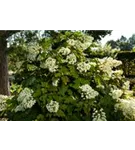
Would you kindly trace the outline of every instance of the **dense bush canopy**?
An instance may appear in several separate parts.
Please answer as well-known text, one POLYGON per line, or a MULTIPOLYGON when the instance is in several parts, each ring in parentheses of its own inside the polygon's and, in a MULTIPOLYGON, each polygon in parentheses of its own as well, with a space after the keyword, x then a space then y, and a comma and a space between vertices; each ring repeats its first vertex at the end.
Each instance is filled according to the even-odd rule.
POLYGON ((66 32, 57 34, 57 37, 46 37, 39 40, 26 43, 25 41, 18 45, 11 45, 11 48, 17 50, 19 57, 16 57, 12 54, 10 58, 11 62, 10 67, 14 72, 14 76, 15 80, 12 83, 11 90, 12 96, 8 98, 4 98, 1 95, 1 99, 6 99, 1 106, 2 116, 6 116, 10 120, 81 120, 100 120, 104 121, 109 120, 134 120, 134 103, 135 99, 133 96, 133 91, 129 91, 130 84, 123 75, 123 71, 117 68, 123 63, 115 58, 118 50, 113 49, 109 46, 105 45, 104 47, 98 43, 94 42, 92 37, 81 32, 77 32, 66 31, 66 32))

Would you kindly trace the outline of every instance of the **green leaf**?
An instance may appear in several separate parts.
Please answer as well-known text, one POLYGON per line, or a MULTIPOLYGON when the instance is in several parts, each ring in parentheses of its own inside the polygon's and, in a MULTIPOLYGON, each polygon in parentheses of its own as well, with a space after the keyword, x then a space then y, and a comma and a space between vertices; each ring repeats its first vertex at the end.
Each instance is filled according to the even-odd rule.
POLYGON ((99 76, 95 76, 95 78, 94 78, 97 85, 100 85, 98 86, 102 85, 101 82, 101 80, 99 76))
POLYGON ((72 116, 73 106, 71 105, 70 104, 67 108, 67 112, 69 116, 72 116))
POLYGON ((68 94, 72 96, 73 94, 72 90, 68 89, 67 92, 68 94))
POLYGON ((65 39, 66 37, 66 35, 61 34, 60 37, 61 41, 65 39))
POLYGON ((113 105, 114 101, 111 96, 107 94, 108 95, 106 95, 100 99, 100 104, 106 107, 113 105))
POLYGON ((38 97, 41 96, 41 89, 37 89, 34 93, 33 95, 34 97, 38 97))
POLYGON ((68 87, 69 86, 62 85, 62 86, 59 90, 59 94, 63 96, 64 96, 66 91, 67 91, 68 87))
POLYGON ((53 99, 54 100, 58 102, 60 102, 63 98, 59 95, 57 93, 52 95, 53 99))
POLYGON ((77 109, 82 109, 84 101, 83 103, 83 101, 79 101, 76 106, 79 108, 77 109))
POLYGON ((74 121, 81 121, 81 119, 79 115, 80 114, 75 113, 77 114, 73 114, 70 118, 69 116, 69 120, 74 121))
POLYGON ((46 38, 42 39, 42 43, 41 41, 43 49, 45 51, 49 49, 52 44, 52 42, 51 38, 46 38))
POLYGON ((66 110, 68 106, 66 104, 62 104, 61 106, 60 104, 60 108, 64 111, 66 110))
POLYGON ((75 89, 79 89, 79 87, 81 83, 80 81, 81 81, 79 77, 78 79, 76 79, 72 85, 73 88, 75 89))
POLYGON ((58 91, 57 87, 50 85, 48 89, 48 92, 57 92, 58 91))
POLYGON ((28 86, 34 84, 36 80, 36 78, 34 77, 28 77, 30 78, 26 79, 27 83, 26 85, 28 86))
POLYGON ((47 103, 51 101, 49 100, 48 99, 47 95, 43 95, 39 97, 40 98, 36 100, 39 101, 41 107, 44 108, 45 108, 47 103))
POLYGON ((74 77, 74 78, 78 78, 78 73, 74 66, 68 65, 70 66, 68 66, 70 71, 70 75, 74 77))
POLYGON ((88 115, 90 114, 90 108, 88 104, 86 103, 84 103, 83 108, 85 114, 88 115))
POLYGON ((65 117, 65 113, 61 110, 58 110, 57 115, 60 117, 65 117))
POLYGON ((69 78, 66 76, 64 76, 61 78, 64 84, 67 85, 68 81, 69 83, 69 78))
POLYGON ((78 90, 79 86, 78 84, 71 84, 71 87, 75 89, 76 90, 78 90))
POLYGON ((55 75, 54 75, 56 78, 61 77, 61 74, 59 73, 55 73, 55 75))
POLYGON ((37 66, 31 64, 27 64, 27 67, 28 71, 35 71, 37 68, 37 66))
POLYGON ((59 70, 61 74, 66 75, 70 75, 69 69, 65 66, 61 66, 63 67, 59 70))
POLYGON ((39 114, 37 117, 37 121, 44 121, 45 119, 43 114, 39 114))
POLYGON ((41 82, 41 86, 45 88, 49 87, 48 86, 48 83, 46 82, 41 82))
POLYGON ((50 121, 53 116, 53 114, 48 112, 47 114, 46 112, 46 117, 49 118, 51 119, 49 119, 50 121))
POLYGON ((40 89, 42 93, 42 94, 46 94, 48 92, 46 88, 42 88, 40 89))
POLYGON ((82 85, 85 84, 89 84, 90 83, 90 79, 80 78, 79 77, 80 82, 82 85))
POLYGON ((65 96, 64 99, 64 103, 67 104, 71 104, 76 103, 76 100, 72 99, 74 98, 70 96, 65 96))

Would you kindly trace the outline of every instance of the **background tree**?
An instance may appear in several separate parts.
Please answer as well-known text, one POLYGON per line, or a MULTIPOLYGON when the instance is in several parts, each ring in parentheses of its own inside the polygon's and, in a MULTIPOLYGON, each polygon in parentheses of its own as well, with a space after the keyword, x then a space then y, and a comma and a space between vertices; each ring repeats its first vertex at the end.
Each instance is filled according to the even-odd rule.
POLYGON ((9 95, 9 90, 8 75, 8 69, 7 54, 7 38, 14 34, 15 33, 19 31, 9 31, 3 30, 5 31, 0 31, 0 94, 7 95, 9 95))
POLYGON ((104 37, 109 34, 111 34, 112 30, 83 30, 83 32, 93 37, 95 41, 100 40, 104 37))
POLYGON ((122 36, 121 37, 118 41, 118 45, 121 50, 132 50, 132 44, 131 43, 126 37, 122 36))
POLYGON ((110 45, 111 45, 112 48, 115 49, 113 48, 118 48, 118 43, 115 41, 113 40, 111 40, 106 43, 110 45))
POLYGON ((134 34, 129 38, 128 42, 129 40, 129 42, 132 46, 132 49, 135 45, 135 34, 134 34))
POLYGON ((112 48, 118 48, 123 51, 131 51, 135 45, 135 34, 133 34, 129 39, 125 38, 127 37, 121 36, 121 38, 115 41, 113 40, 108 41, 107 44, 110 44, 112 48))

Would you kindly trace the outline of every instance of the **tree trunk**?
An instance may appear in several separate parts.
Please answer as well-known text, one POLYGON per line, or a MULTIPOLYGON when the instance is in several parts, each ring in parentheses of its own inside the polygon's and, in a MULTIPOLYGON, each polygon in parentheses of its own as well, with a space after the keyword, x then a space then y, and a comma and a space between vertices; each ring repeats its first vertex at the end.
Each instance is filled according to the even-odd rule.
POLYGON ((8 69, 7 54, 7 50, 6 52, 7 47, 7 43, 6 38, 2 37, 4 38, 0 37, 0 94, 5 95, 10 95, 9 88, 9 82, 8 73, 8 69))

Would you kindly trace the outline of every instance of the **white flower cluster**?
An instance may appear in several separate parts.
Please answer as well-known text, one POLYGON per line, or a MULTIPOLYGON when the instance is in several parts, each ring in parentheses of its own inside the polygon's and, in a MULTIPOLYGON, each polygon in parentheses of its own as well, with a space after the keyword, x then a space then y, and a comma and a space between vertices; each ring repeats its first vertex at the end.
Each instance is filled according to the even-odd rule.
POLYGON ((87 49, 92 43, 93 39, 93 37, 85 35, 83 37, 83 41, 82 45, 81 45, 83 50, 87 49))
POLYGON ((128 98, 133 97, 134 92, 130 90, 124 90, 124 92, 123 93, 125 98, 128 98))
POLYGON ((49 57, 48 57, 45 62, 44 64, 43 61, 40 65, 41 68, 45 68, 49 69, 50 72, 56 72, 58 67, 58 65, 56 65, 56 59, 49 57))
POLYGON ((95 67, 96 66, 98 65, 96 61, 96 60, 95 58, 93 62, 93 59, 89 58, 88 58, 87 57, 85 62, 89 63, 90 65, 95 67))
POLYGON ((87 62, 81 62, 77 64, 77 68, 81 74, 82 73, 84 72, 85 73, 90 70, 90 69, 93 65, 94 68, 97 64, 94 62, 90 62, 88 59, 87 62))
POLYGON ((106 44, 103 46, 100 45, 100 43, 93 43, 94 45, 95 46, 91 47, 91 52, 92 54, 103 55, 111 56, 115 56, 116 54, 117 53, 121 50, 117 49, 112 49, 112 47, 111 46, 106 44))
POLYGON ((33 45, 29 45, 28 48, 27 52, 28 50, 27 59, 30 61, 34 61, 36 58, 39 52, 39 51, 41 48, 39 45, 35 44, 33 45))
POLYGON ((100 51, 101 51, 109 56, 115 55, 114 54, 119 52, 121 50, 117 49, 112 49, 112 47, 110 45, 106 44, 103 46, 102 45, 100 51))
POLYGON ((122 96, 123 92, 120 88, 119 90, 118 88, 114 86, 115 87, 111 88, 111 92, 108 94, 113 97, 112 98, 117 100, 122 96))
POLYGON ((72 39, 72 45, 75 49, 83 49, 84 43, 83 43, 79 40, 74 40, 74 42, 73 41, 72 39), (73 44, 74 43, 74 46, 73 44))
POLYGON ((8 73, 9 76, 14 75, 12 74, 16 73, 11 70, 9 70, 8 73))
POLYGON ((82 45, 83 47, 83 43, 78 40, 71 39, 70 38, 67 42, 69 46, 71 46, 75 48, 76 49, 83 49, 82 45))
POLYGON ((106 119, 106 115, 104 111, 103 112, 103 108, 102 107, 99 111, 94 108, 94 110, 92 111, 94 111, 92 115, 93 121, 108 121, 106 119))
POLYGON ((34 61, 36 59, 37 53, 33 52, 34 53, 28 53, 27 58, 29 61, 34 61))
POLYGON ((100 89, 105 89, 105 86, 103 85, 97 85, 96 87, 100 89))
POLYGON ((65 62, 66 62, 70 64, 75 64, 77 62, 77 58, 76 58, 75 54, 71 53, 73 54, 69 54, 66 59, 65 62))
POLYGON ((102 65, 101 67, 100 65, 100 70, 106 74, 104 75, 108 75, 106 76, 110 78, 112 77, 112 71, 111 67, 106 65, 102 65))
POLYGON ((122 78, 123 70, 117 70, 113 71, 112 69, 112 79, 118 78, 121 79, 122 78))
POLYGON ((51 102, 50 103, 46 105, 47 110, 52 113, 52 112, 56 113, 58 111, 59 107, 59 103, 55 101, 51 100, 51 102))
POLYGON ((122 63, 123 62, 115 59, 113 59, 112 63, 112 67, 116 67, 121 65, 122 63))
POLYGON ((83 50, 87 49, 91 44, 91 42, 84 42, 86 43, 82 43, 81 46, 83 50))
POLYGON ((33 92, 34 91, 28 88, 25 88, 19 95, 17 99, 17 100, 19 103, 19 104, 15 109, 14 111, 16 112, 20 111, 24 111, 24 110, 32 107, 36 102, 33 98, 32 94, 33 92))
POLYGON ((17 69, 20 69, 22 65, 24 62, 25 61, 17 61, 15 65, 16 65, 17 69))
POLYGON ((52 85, 57 87, 58 85, 59 79, 57 79, 53 81, 52 84, 52 85))
POLYGON ((6 99, 9 97, 5 95, 0 95, 0 111, 2 111, 6 109, 6 99))
POLYGON ((70 54, 71 50, 69 48, 65 48, 63 47, 57 52, 60 53, 63 55, 67 55, 70 54))
POLYGON ((91 45, 94 38, 90 36, 86 35, 82 35, 84 36, 81 38, 80 37, 81 41, 83 41, 82 47, 84 51, 86 49, 91 45))
POLYGON ((110 61, 109 62, 107 58, 102 58, 104 59, 98 59, 99 63, 99 69, 105 73, 110 77, 111 77, 112 73, 112 66, 111 68, 110 64, 111 66, 110 61))
POLYGON ((129 90, 130 86, 130 81, 127 81, 123 84, 122 89, 127 90, 129 90))
POLYGON ((102 59, 98 59, 98 60, 101 66, 102 65, 106 65, 112 67, 110 68, 116 67, 122 64, 122 62, 118 60, 114 59, 111 57, 105 57, 102 59))
POLYGON ((68 39, 70 40, 67 40, 68 45, 73 46, 75 46, 77 41, 73 39, 68 39))
POLYGON ((75 48, 84 50, 88 48, 92 44, 93 38, 91 36, 84 35, 80 40, 69 39, 67 42, 69 46, 73 46, 75 48), (80 41, 80 40, 82 40, 80 41), (83 41, 81 42, 81 41, 83 41))
POLYGON ((84 37, 84 42, 88 42, 92 44, 92 42, 94 38, 92 36, 84 35, 83 39, 84 37))
POLYGON ((89 63, 83 62, 81 62, 77 64, 77 69, 78 69, 80 73, 85 72, 85 73, 90 70, 91 67, 89 63))
POLYGON ((94 68, 97 64, 94 62, 89 62, 90 66, 94 66, 94 68))
POLYGON ((118 102, 115 106, 115 110, 117 113, 117 110, 121 110, 122 111, 124 116, 125 116, 125 118, 133 121, 134 119, 135 121, 135 98, 133 97, 131 97, 127 99, 119 99, 119 104, 118 102))
POLYGON ((107 74, 110 78, 111 77, 113 72, 112 73, 112 69, 122 64, 122 62, 114 59, 111 57, 106 57, 102 59, 98 59, 99 63, 99 66, 100 70, 107 74))
POLYGON ((82 90, 81 97, 85 99, 90 99, 94 98, 99 95, 99 93, 93 89, 92 88, 90 85, 86 84, 81 86, 80 85, 81 92, 82 90))

